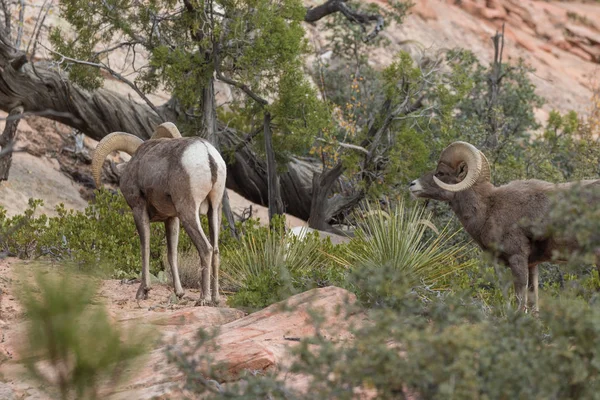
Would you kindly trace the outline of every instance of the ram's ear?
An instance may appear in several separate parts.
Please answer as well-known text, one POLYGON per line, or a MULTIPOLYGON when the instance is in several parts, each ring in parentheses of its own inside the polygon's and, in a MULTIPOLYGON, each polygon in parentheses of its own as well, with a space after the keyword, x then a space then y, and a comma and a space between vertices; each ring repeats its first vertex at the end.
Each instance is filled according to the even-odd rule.
POLYGON ((464 161, 462 161, 457 167, 456 171, 457 175, 457 178, 461 181, 465 178, 468 172, 468 167, 466 162, 464 161))

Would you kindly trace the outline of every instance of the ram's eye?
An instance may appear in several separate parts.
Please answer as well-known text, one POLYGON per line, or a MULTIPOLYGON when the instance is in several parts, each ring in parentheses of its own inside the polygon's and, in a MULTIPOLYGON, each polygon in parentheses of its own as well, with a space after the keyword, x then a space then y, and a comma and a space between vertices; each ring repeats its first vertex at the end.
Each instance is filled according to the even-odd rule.
POLYGON ((438 172, 437 171, 436 176, 441 177, 445 176, 445 173, 443 172, 438 172))

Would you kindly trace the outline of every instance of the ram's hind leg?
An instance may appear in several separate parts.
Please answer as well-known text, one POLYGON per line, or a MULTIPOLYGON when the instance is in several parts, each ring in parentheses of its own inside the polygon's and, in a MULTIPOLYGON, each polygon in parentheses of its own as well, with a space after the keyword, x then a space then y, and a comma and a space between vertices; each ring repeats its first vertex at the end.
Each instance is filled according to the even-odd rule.
POLYGON ((529 306, 532 306, 532 311, 536 316, 539 312, 539 275, 538 264, 529 269, 528 282, 528 288, 529 292, 528 294, 529 306))
POLYGON ((210 294, 210 273, 213 248, 203 230, 200 222, 199 213, 199 209, 198 208, 187 211, 187 210, 180 214, 180 218, 183 226, 198 251, 201 263, 201 296, 195 305, 205 305, 209 304, 210 294))
POLYGON ((136 299, 147 299, 151 287, 149 267, 150 245, 150 225, 149 216, 145 204, 132 208, 135 223, 140 239, 140 245, 142 261, 142 267, 141 282, 136 295, 136 299))
POLYGON ((527 312, 527 296, 528 292, 527 288, 529 271, 526 257, 519 254, 510 257, 508 261, 513 277, 515 294, 517 299, 519 311, 527 312))
POLYGON ((167 243, 167 255, 171 270, 174 288, 176 296, 179 298, 183 297, 184 293, 180 280, 178 269, 177 251, 179 235, 179 220, 176 216, 165 220, 165 227, 167 243))
MULTIPOLYGON (((595 251, 595 261, 596 267, 598 274, 598 279, 600 279, 600 248, 597 248, 595 251)), ((598 290, 600 290, 600 284, 599 282, 597 289, 598 290)))
POLYGON ((218 243, 221 220, 222 208, 220 203, 216 203, 216 207, 212 206, 215 205, 212 201, 208 213, 209 231, 213 248, 212 263, 212 278, 211 282, 212 300, 215 305, 218 305, 220 300, 219 289, 219 281, 220 255, 218 243))

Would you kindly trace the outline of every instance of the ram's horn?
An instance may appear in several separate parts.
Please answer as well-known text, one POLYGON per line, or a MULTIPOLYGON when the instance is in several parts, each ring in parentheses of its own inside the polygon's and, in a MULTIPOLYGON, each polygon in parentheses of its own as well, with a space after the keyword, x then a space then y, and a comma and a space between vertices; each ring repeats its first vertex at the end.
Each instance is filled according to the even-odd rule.
POLYGON ((108 154, 114 151, 123 151, 132 156, 143 142, 143 140, 136 136, 122 132, 113 132, 103 138, 98 144, 94 152, 92 163, 92 174, 97 188, 100 188, 101 182, 101 173, 103 164, 108 154))
POLYGON ((465 190, 473 186, 479 180, 483 173, 489 175, 489 165, 480 151, 474 146, 466 142, 458 141, 451 144, 444 150, 440 156, 440 161, 446 161, 452 165, 456 165, 462 161, 466 162, 468 169, 467 176, 460 182, 456 184, 447 184, 441 181, 435 175, 433 178, 435 182, 440 188, 453 192, 457 192, 465 190))
POLYGON ((490 182, 491 180, 491 173, 489 163, 484 153, 480 151, 480 154, 482 158, 483 162, 482 172, 481 173, 479 177, 479 181, 485 181, 490 182))
POLYGON ((159 125, 155 130, 151 138, 151 139, 168 138, 181 138, 182 136, 176 125, 171 122, 166 122, 159 125))

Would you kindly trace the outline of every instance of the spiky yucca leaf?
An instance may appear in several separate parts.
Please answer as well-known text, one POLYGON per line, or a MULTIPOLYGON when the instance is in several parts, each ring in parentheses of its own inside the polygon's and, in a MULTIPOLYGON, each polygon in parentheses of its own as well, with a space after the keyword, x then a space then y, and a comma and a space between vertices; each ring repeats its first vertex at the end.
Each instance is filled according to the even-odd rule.
POLYGON ((420 205, 409 208, 400 200, 389 213, 378 210, 367 204, 367 212, 358 218, 360 228, 356 231, 356 236, 348 250, 348 255, 345 262, 355 268, 375 268, 386 266, 397 273, 404 284, 410 287, 423 283, 433 285, 445 276, 469 265, 473 261, 463 261, 471 250, 469 243, 451 244, 458 231, 452 232, 447 225, 439 232, 431 220, 432 216, 420 205))
POLYGON ((223 286, 248 294, 252 293, 251 297, 240 301, 240 303, 252 304, 257 307, 265 306, 295 293, 297 284, 293 279, 306 272, 318 267, 323 258, 323 254, 319 251, 320 241, 317 237, 310 235, 302 239, 276 231, 269 231, 266 236, 258 235, 244 235, 236 247, 228 250, 222 264, 223 286))

